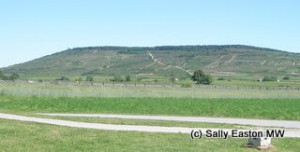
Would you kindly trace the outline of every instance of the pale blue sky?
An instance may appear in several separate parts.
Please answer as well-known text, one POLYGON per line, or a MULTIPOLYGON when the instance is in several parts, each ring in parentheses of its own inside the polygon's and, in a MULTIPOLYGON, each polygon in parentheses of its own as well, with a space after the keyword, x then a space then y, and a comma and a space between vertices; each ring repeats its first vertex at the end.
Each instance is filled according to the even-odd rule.
POLYGON ((300 52, 300 1, 296 0, 200 0, 2 0, 0 3, 0 67, 6 66, 23 62, 70 48, 76 47, 109 45, 134 46, 181 45, 237 44, 241 44, 278 49, 293 52, 300 52))

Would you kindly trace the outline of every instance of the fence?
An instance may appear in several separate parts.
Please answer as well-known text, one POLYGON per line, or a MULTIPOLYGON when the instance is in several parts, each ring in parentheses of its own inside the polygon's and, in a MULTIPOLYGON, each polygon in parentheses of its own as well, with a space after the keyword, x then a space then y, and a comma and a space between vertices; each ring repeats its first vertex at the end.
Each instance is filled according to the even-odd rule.
MULTIPOLYGON (((104 82, 88 82, 84 81, 80 82, 62 81, 47 81, 39 82, 29 81, 31 82, 26 81, 22 81, 18 80, 20 81, 0 81, 0 85, 2 83, 20 83, 41 84, 57 85, 76 86, 84 86, 105 87, 140 87, 161 88, 185 88, 180 85, 182 84, 168 83, 163 83, 143 82, 136 83, 132 82, 124 83, 104 82)), ((272 86, 274 87, 268 86, 231 86, 211 85, 202 85, 194 84, 190 87, 187 87, 186 89, 192 88, 193 89, 218 89, 239 90, 295 90, 300 91, 300 86, 298 87, 294 87, 288 86, 282 87, 272 86)))

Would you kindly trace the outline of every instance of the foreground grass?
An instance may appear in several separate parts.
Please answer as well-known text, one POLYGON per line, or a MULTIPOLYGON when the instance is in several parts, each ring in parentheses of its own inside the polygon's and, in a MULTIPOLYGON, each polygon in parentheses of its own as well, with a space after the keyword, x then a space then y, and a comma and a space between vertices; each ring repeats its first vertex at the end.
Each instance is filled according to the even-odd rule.
POLYGON ((0 96, 0 111, 14 112, 49 112, 72 113, 98 113, 131 114, 160 115, 196 116, 221 117, 253 118, 264 119, 293 120, 300 120, 300 99, 203 99, 181 98, 89 98, 73 98, 33 97, 20 97, 0 96))
MULTIPOLYGON (((0 151, 8 151, 12 152, 17 151, 27 152, 38 151, 67 151, 114 151, 141 151, 145 152, 162 151, 219 151, 230 152, 235 151, 248 152, 259 151, 255 149, 249 149, 242 147, 248 140, 243 138, 235 139, 230 138, 226 140, 222 139, 209 139, 205 138, 200 140, 191 140, 188 134, 174 134, 152 133, 131 132, 109 131, 82 129, 64 127, 42 124, 26 122, 6 120, 0 119, 0 151)), ((275 147, 272 151, 280 151, 291 152, 298 151, 300 147, 300 138, 278 138, 276 139, 272 139, 272 142, 275 147)))

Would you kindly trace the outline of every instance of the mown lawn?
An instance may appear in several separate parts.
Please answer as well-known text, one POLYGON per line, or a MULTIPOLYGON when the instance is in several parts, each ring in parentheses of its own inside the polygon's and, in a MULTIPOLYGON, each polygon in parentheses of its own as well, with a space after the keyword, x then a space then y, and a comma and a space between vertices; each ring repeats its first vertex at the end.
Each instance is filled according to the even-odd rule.
MULTIPOLYGON (((199 140, 192 140, 188 134, 174 134, 152 133, 131 132, 109 131, 96 130, 71 128, 65 127, 42 124, 26 122, 6 120, 0 119, 0 151, 10 151, 8 152, 20 151, 24 152, 41 151, 49 152, 58 151, 70 152, 77 151, 139 151, 148 152, 159 151, 203 151, 230 152, 234 151, 249 152, 257 151, 259 150, 244 148, 243 145, 248 142, 246 138, 233 139, 233 138, 225 139, 210 139, 206 138, 199 140)), ((272 151, 277 151, 294 152, 300 149, 300 138, 278 138, 276 139, 272 139, 272 142, 275 147, 272 151)))
POLYGON ((0 111, 15 112, 49 112, 72 113, 99 113, 132 114, 159 115, 195 116, 226 117, 249 118, 267 119, 290 120, 300 120, 300 99, 204 99, 182 98, 102 98, 86 97, 76 98, 62 97, 58 98, 48 97, 22 97, 0 96, 0 111))

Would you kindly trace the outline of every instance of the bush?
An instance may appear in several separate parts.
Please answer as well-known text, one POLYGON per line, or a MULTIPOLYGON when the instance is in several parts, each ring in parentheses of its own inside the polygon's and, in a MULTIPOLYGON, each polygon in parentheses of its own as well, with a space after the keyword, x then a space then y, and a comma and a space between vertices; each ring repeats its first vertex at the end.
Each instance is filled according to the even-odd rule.
POLYGON ((171 77, 170 80, 172 83, 175 83, 176 79, 175 77, 171 77))
POLYGON ((78 77, 74 79, 76 80, 74 81, 81 82, 82 81, 82 77, 78 77))
POLYGON ((94 81, 94 78, 91 76, 87 76, 86 79, 86 81, 90 81, 90 82, 94 81))
POLYGON ((129 75, 128 74, 125 78, 126 83, 127 82, 130 82, 131 80, 131 76, 129 75))
POLYGON ((226 80, 222 77, 221 77, 216 80, 226 80))
POLYGON ((64 81, 69 81, 70 79, 69 78, 65 76, 60 76, 62 77, 55 80, 64 81))
POLYGON ((261 80, 264 81, 277 81, 277 77, 275 76, 266 76, 261 80))
POLYGON ((182 82, 181 85, 181 87, 186 88, 191 88, 192 87, 192 83, 190 82, 182 82))
POLYGON ((3 79, 4 77, 4 75, 2 71, 0 71, 0 79, 3 79))
POLYGON ((141 82, 142 80, 141 76, 140 78, 139 76, 136 80, 136 82, 141 82))
POLYGON ((290 80, 290 77, 288 76, 286 76, 282 79, 285 80, 290 80))
POLYGON ((115 75, 112 80, 111 78, 110 81, 117 82, 123 82, 125 80, 121 77, 123 76, 117 75, 115 75))
POLYGON ((13 73, 10 75, 5 75, 1 70, 0 72, 0 79, 3 80, 13 80, 13 81, 19 78, 19 75, 15 73, 13 73))

